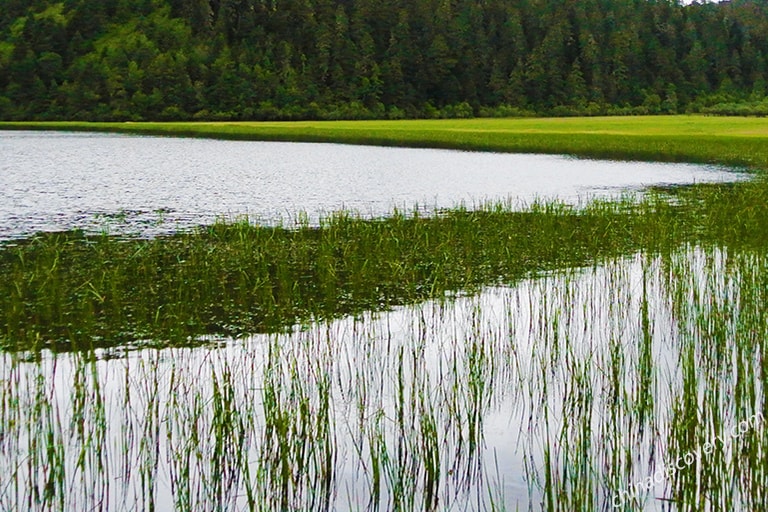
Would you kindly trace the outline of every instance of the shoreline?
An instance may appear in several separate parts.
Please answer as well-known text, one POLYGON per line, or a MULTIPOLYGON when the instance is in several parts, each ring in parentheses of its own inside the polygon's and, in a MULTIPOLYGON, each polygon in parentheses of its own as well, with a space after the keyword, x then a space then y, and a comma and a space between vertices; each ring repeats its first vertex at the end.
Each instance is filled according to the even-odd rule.
POLYGON ((672 162, 722 165, 755 171, 768 170, 768 120, 756 118, 716 117, 682 115, 670 116, 579 118, 533 118, 379 121, 203 122, 0 122, 0 130, 18 130, 92 132, 230 140, 328 143, 398 147, 408 147, 515 153, 559 154, 587 158, 634 161, 672 162))

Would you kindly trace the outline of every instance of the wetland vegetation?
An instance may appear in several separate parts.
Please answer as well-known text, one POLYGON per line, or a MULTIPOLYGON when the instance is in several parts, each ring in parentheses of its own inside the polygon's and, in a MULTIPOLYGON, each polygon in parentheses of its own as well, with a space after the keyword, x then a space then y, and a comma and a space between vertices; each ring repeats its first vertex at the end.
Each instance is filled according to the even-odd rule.
POLYGON ((513 282, 548 270, 592 265, 612 257, 626 256, 642 250, 668 252, 684 243, 759 243, 766 233, 763 179, 748 184, 699 186, 652 193, 641 201, 594 202, 582 209, 559 203, 538 203, 523 211, 514 211, 502 204, 491 204, 476 210, 454 209, 429 217, 400 213, 369 221, 344 212, 330 216, 317 227, 306 225, 296 228, 253 226, 246 221, 214 224, 188 232, 148 239, 125 239, 108 235, 88 236, 80 232, 46 233, 19 241, 7 242, 0 253, 0 312, 6 330, 1 338, 3 347, 14 350, 69 349, 119 345, 140 339, 173 345, 201 335, 234 336, 246 333, 279 331, 312 319, 321 320, 440 297, 452 293, 471 293, 487 285, 513 282))

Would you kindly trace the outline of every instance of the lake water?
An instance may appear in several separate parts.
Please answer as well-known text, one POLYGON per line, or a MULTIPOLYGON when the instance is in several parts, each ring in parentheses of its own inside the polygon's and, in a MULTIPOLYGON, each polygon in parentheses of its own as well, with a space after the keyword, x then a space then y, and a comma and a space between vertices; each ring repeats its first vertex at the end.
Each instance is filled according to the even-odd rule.
POLYGON ((246 215, 255 222, 291 224, 302 211, 312 223, 325 214, 343 209, 355 211, 364 216, 383 216, 395 209, 431 211, 463 204, 469 207, 488 201, 511 201, 522 206, 538 199, 558 199, 576 204, 590 197, 615 195, 653 185, 676 185, 743 180, 748 176, 718 167, 697 165, 599 161, 547 155, 528 155, 303 143, 253 142, 128 136, 111 134, 7 131, 0 134, 0 240, 23 237, 39 231, 78 229, 152 235, 246 215))

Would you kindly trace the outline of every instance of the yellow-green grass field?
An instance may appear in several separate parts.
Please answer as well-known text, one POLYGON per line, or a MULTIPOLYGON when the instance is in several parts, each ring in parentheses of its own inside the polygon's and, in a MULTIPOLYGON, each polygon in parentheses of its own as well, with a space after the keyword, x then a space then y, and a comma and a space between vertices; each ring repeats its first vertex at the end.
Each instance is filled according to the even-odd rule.
POLYGON ((469 150, 571 154, 585 157, 656 161, 677 161, 724 164, 768 170, 768 120, 761 118, 696 116, 673 116, 569 118, 368 121, 243 122, 106 123, 60 122, 0 122, 0 129, 85 130, 160 135, 255 140, 301 141, 446 148, 469 150))

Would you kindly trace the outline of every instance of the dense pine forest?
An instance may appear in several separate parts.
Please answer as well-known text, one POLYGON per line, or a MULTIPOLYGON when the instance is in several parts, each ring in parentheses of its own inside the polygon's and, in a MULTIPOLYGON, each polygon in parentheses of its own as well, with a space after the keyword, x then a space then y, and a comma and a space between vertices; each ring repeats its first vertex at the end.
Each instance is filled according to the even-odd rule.
POLYGON ((766 74, 768 67, 768 2, 745 0, 685 5, 671 0, 67 0, 0 0, 0 120, 172 120, 453 117, 541 114, 570 115, 718 112, 766 113, 766 74))

